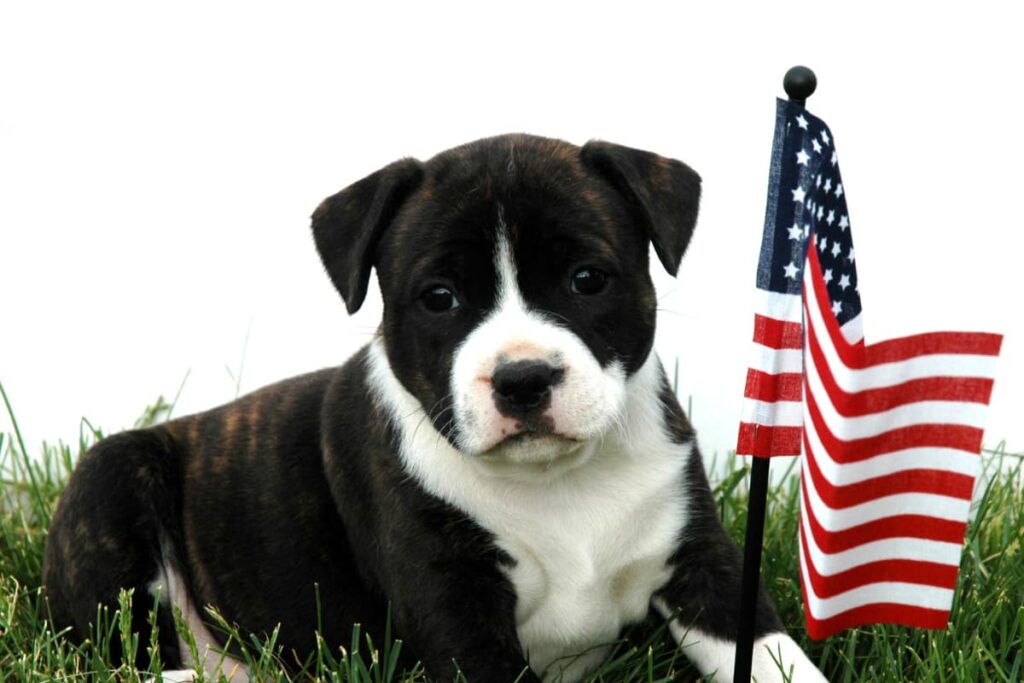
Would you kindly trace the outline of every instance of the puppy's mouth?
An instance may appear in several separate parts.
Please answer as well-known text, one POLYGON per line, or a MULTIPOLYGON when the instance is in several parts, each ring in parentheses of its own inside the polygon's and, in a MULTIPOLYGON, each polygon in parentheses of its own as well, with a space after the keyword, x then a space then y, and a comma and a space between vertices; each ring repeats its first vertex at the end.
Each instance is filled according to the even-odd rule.
POLYGON ((495 448, 503 444, 508 445, 542 439, 565 439, 567 438, 549 431, 538 431, 528 430, 516 433, 506 437, 493 447, 495 448))
POLYGON ((491 476, 523 481, 549 480, 577 467, 589 460, 594 450, 594 442, 570 437, 551 432, 523 431, 508 436, 492 447, 470 458, 482 471, 491 476))
POLYGON ((558 433, 550 428, 533 429, 524 428, 506 436, 492 446, 478 454, 477 458, 493 461, 500 460, 512 463, 534 463, 541 464, 553 461, 578 450, 585 442, 580 439, 558 433))
POLYGON ((485 456, 491 454, 500 449, 510 449, 518 446, 527 447, 549 443, 554 446, 561 444, 565 447, 570 447, 581 442, 579 439, 556 433, 552 431, 525 430, 510 435, 504 438, 496 444, 481 454, 485 456))
POLYGON ((485 449, 481 454, 485 456, 492 454, 496 451, 514 449, 519 446, 526 447, 547 442, 552 444, 563 443, 570 444, 579 440, 556 431, 554 420, 549 416, 543 415, 521 417, 514 424, 501 428, 501 434, 493 444, 485 449))

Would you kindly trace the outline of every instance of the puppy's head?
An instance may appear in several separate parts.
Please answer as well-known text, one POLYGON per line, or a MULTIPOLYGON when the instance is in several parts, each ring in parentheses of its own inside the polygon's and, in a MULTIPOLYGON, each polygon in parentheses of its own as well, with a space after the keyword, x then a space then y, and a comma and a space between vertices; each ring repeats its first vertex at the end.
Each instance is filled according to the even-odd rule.
POLYGON ((438 431, 466 456, 502 462, 548 464, 557 459, 577 456, 613 426, 623 407, 627 379, 645 363, 653 343, 656 297, 649 273, 648 255, 651 242, 663 266, 674 276, 690 238, 697 214, 701 179, 684 163, 606 142, 590 142, 581 148, 561 141, 521 135, 485 139, 446 151, 424 163, 408 158, 385 167, 324 201, 313 216, 313 234, 325 267, 351 314, 363 304, 371 268, 376 268, 384 302, 383 339, 392 372, 417 400, 438 431))

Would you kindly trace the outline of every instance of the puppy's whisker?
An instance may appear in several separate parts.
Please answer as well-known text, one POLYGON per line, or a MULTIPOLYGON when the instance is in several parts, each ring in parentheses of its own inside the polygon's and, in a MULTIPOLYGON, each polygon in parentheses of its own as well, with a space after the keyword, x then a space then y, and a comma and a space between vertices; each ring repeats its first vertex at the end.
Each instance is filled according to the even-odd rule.
MULTIPOLYGON (((438 405, 440 403, 450 396, 450 394, 447 394, 439 399, 427 410, 423 412, 423 417, 421 420, 430 416, 432 412, 438 405)), ((411 417, 422 410, 421 406, 417 405, 415 408, 403 417, 406 418, 411 417)))
POLYGON ((567 326, 571 326, 571 320, 566 316, 561 314, 554 311, 544 310, 543 314, 547 316, 552 317, 564 322, 567 326))
POLYGON ((435 450, 439 445, 442 439, 446 439, 445 433, 451 425, 455 423, 455 419, 456 418, 452 417, 442 425, 441 429, 437 430, 437 434, 434 445, 435 450))
MULTIPOLYGON (((452 397, 450 392, 440 398, 426 411, 425 411, 414 429, 412 437, 414 439, 421 425, 428 420, 433 424, 435 417, 434 410, 440 406, 436 414, 438 416, 445 410, 449 408, 445 403, 451 403, 452 397)), ((451 424, 454 419, 454 414, 445 424, 443 428, 438 433, 443 436, 443 429, 445 429, 451 424)))

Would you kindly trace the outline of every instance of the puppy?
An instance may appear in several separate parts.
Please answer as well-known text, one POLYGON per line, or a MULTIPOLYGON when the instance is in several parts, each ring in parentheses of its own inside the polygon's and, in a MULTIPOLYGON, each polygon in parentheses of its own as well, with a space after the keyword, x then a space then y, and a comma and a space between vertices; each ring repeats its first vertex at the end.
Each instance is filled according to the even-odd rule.
MULTIPOLYGON (((55 623, 87 637, 99 605, 116 605, 119 589, 134 588, 133 629, 148 634, 147 612, 157 599, 160 653, 167 667, 197 667, 174 633, 172 607, 180 608, 203 650, 220 643, 204 621, 202 606, 211 605, 246 633, 267 634, 280 625, 278 643, 301 658, 315 650, 316 628, 332 647, 348 642, 354 622, 379 635, 389 612, 398 635, 435 681, 450 681, 458 668, 471 681, 578 680, 600 663, 624 628, 656 610, 701 672, 731 681, 741 558, 719 521, 690 426, 653 351, 656 299, 649 273, 649 245, 666 271, 676 274, 696 221, 701 179, 681 162, 602 141, 576 146, 557 140, 512 134, 466 144, 428 160, 398 160, 324 201, 312 217, 315 245, 350 314, 360 308, 375 267, 384 303, 383 320, 375 339, 344 365, 281 382, 208 412, 104 439, 82 459, 57 507, 46 550, 44 581, 55 623)), ((798 682, 823 678, 783 630, 763 590, 757 610, 754 674, 759 681, 784 680, 776 659, 798 682)), ((245 667, 213 652, 204 662, 208 669, 243 679, 245 667)))

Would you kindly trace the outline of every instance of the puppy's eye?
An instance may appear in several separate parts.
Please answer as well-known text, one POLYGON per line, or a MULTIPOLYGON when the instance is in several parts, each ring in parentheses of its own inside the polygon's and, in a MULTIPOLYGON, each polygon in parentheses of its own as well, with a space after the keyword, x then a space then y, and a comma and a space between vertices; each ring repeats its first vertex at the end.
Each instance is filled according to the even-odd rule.
POLYGON ((436 286, 430 288, 421 294, 420 299, 427 310, 437 313, 454 309, 459 307, 460 303, 451 290, 442 286, 436 286))
POLYGON ((571 278, 571 288, 574 293, 588 295, 596 294, 600 292, 605 288, 607 281, 607 275, 602 271, 592 268, 581 268, 574 272, 571 278))

